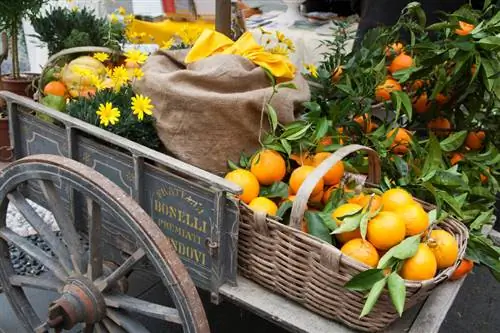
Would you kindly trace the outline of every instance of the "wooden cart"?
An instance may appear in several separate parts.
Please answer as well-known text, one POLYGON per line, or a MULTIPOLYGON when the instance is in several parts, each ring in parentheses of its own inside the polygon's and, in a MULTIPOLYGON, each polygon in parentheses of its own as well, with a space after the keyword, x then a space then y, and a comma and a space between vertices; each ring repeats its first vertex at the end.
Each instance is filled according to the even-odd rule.
MULTIPOLYGON (((238 206, 227 194, 238 193, 241 189, 221 178, 25 98, 8 92, 0 92, 0 97, 7 101, 10 124, 11 141, 16 161, 0 171, 0 282, 16 314, 28 332, 43 332, 67 330, 82 324, 85 332, 148 332, 149 318, 165 321, 185 332, 209 332, 209 325, 196 288, 210 292, 212 303, 218 304, 224 300, 232 302, 293 332, 353 332, 347 328, 310 312, 292 302, 270 292, 237 274, 238 206), (155 304, 127 295, 129 274, 137 270, 160 277, 171 299, 170 306, 155 304), (6 214, 8 202, 15 206, 49 246, 55 256, 50 256, 6 227, 6 214), (12 243, 45 266, 50 273, 37 277, 15 275, 9 259, 7 243, 12 243), (59 296, 47 306, 48 318, 39 318, 22 287, 28 287, 53 291, 59 296), (62 240, 53 232, 28 203, 28 199, 48 209, 54 216, 62 235, 62 240), (58 126, 39 119, 35 113, 48 115, 57 121, 58 126)), ((407 312, 388 332, 437 332, 463 281, 445 283, 423 304, 407 312)))

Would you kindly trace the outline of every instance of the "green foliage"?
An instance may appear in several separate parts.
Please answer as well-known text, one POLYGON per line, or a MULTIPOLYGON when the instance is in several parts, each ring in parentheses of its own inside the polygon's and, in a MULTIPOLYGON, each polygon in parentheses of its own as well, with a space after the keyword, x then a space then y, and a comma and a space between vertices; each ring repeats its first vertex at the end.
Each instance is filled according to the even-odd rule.
POLYGON ((143 121, 138 120, 131 108, 131 99, 135 94, 130 86, 125 86, 118 92, 108 89, 97 92, 92 99, 80 98, 73 100, 67 105, 66 110, 69 115, 128 139, 150 148, 154 149, 158 149, 161 144, 156 132, 154 118, 146 115, 143 121), (96 112, 101 104, 106 104, 106 102, 110 102, 121 111, 119 123, 105 127, 99 124, 99 117, 96 112))
POLYGON ((56 7, 48 10, 42 13, 37 13, 31 16, 31 22, 36 33, 34 37, 38 38, 41 42, 47 45, 50 56, 64 49, 82 46, 99 46, 120 49, 125 42, 125 28, 123 24, 119 22, 114 23, 110 22, 104 18, 97 17, 94 11, 84 8, 76 10, 60 7, 56 7))

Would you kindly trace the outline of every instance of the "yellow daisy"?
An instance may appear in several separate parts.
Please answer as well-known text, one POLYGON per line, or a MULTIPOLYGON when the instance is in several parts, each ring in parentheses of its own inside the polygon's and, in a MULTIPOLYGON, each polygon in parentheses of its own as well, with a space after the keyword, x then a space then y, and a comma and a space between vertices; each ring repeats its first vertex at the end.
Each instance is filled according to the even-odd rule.
POLYGON ((127 69, 122 65, 114 68, 111 77, 112 81, 113 80, 115 87, 116 90, 119 90, 123 85, 127 83, 130 78, 127 69))
POLYGON ((167 49, 167 50, 171 48, 173 45, 175 41, 175 40, 173 37, 171 38, 167 41, 163 41, 162 44, 161 49, 167 49))
POLYGON ((74 12, 78 12, 79 9, 78 6, 74 6, 70 9, 74 12))
POLYGON ((312 76, 316 78, 317 76, 318 78, 318 74, 316 66, 313 64, 305 64, 304 67, 310 74, 312 76))
POLYGON ((135 68, 132 75, 133 75, 133 78, 137 79, 135 80, 140 80, 144 77, 144 73, 141 68, 135 68))
POLYGON ((92 85, 99 91, 100 91, 106 88, 102 80, 96 75, 91 75, 90 77, 90 81, 91 85, 92 85))
POLYGON ((126 14, 126 9, 124 7, 120 6, 118 9, 118 13, 123 16, 124 15, 126 14))
POLYGON ((100 121, 100 125, 108 126, 109 124, 114 125, 119 121, 120 113, 119 109, 114 107, 113 106, 111 102, 106 102, 106 104, 100 104, 99 108, 96 112, 96 113, 99 117, 100 121))
POLYGON ((294 44, 292 40, 287 38, 286 38, 283 43, 285 44, 290 52, 295 52, 296 49, 294 44))
POLYGON ((129 14, 124 17, 124 23, 127 25, 129 25, 134 21, 135 17, 133 14, 129 14))
POLYGON ((110 19, 111 23, 117 23, 119 20, 116 14, 112 13, 111 15, 110 13, 110 19))
POLYGON ((280 43, 284 42, 285 38, 286 39, 285 35, 281 32, 280 31, 276 31, 276 36, 278 40, 280 43))
POLYGON ((286 56, 290 53, 289 52, 288 48, 279 45, 269 49, 270 54, 271 53, 286 56))
POLYGON ((144 114, 148 115, 152 115, 152 109, 154 108, 152 104, 151 103, 151 99, 148 97, 147 97, 140 94, 137 95, 131 99, 132 103, 131 109, 132 109, 134 115, 137 115, 138 120, 143 120, 144 118, 144 114))
POLYGON ((107 61, 105 60, 109 60, 109 54, 102 52, 98 52, 93 55, 93 59, 94 58, 102 62, 107 61))
POLYGON ((144 64, 148 57, 149 56, 145 53, 139 50, 135 49, 132 49, 125 52, 126 61, 127 63, 132 62, 134 62, 140 64, 144 64))

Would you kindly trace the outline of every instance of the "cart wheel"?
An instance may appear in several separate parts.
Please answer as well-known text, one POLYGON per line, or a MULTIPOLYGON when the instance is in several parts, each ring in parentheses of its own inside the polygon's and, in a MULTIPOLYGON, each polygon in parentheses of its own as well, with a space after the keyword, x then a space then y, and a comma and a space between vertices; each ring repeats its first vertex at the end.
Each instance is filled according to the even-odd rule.
POLYGON ((0 282, 17 316, 28 332, 43 332, 69 330, 78 325, 82 327, 84 332, 127 332, 140 333, 149 331, 136 319, 138 315, 148 318, 154 318, 181 325, 184 332, 209 332, 209 327, 201 301, 194 285, 171 243, 147 214, 137 203, 103 175, 73 160, 53 155, 34 155, 15 162, 0 172, 0 282), (147 257, 161 279, 173 301, 175 308, 152 303, 123 294, 123 282, 137 263, 147 257), (136 251, 121 264, 114 265, 103 261, 101 227, 101 207, 112 214, 135 239, 136 251), (85 199, 88 219, 88 233, 89 249, 85 251, 74 224, 69 217, 57 192, 55 184, 68 185, 85 199), (50 248, 54 256, 47 255, 43 250, 27 241, 6 226, 7 207, 9 202, 15 206, 50 248), (42 219, 28 203, 18 187, 29 182, 38 184, 62 234, 62 240, 42 219), (16 275, 10 261, 8 243, 13 244, 46 267, 53 278, 16 275), (58 292, 58 298, 48 305, 48 318, 40 319, 23 291, 22 286, 58 292))

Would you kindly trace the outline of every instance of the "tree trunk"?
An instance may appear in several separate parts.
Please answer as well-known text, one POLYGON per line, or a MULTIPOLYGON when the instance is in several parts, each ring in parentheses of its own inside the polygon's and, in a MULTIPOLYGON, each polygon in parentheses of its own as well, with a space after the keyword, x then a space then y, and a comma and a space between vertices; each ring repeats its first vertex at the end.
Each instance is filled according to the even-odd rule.
POLYGON ((11 34, 12 50, 12 75, 14 79, 19 79, 20 77, 20 67, 19 63, 18 42, 19 26, 16 21, 12 26, 11 34))

